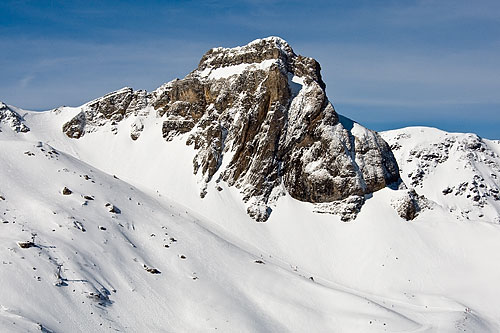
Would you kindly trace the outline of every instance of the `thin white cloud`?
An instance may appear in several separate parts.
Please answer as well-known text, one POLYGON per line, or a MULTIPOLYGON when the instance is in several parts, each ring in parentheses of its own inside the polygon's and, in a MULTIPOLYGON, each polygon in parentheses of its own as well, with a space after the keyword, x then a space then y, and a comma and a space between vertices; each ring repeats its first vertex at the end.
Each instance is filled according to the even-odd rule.
POLYGON ((23 89, 27 88, 30 83, 36 77, 32 74, 28 74, 30 75, 25 76, 19 80, 19 86, 22 90, 23 89))

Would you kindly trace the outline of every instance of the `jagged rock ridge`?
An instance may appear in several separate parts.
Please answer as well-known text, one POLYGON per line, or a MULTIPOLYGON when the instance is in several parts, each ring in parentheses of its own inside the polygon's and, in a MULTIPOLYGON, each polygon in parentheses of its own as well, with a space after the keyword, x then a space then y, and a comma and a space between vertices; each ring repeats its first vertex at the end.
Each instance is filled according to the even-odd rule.
MULTIPOLYGON (((79 138, 87 132, 92 132, 97 128, 109 122, 113 126, 125 118, 133 114, 137 115, 139 111, 147 106, 147 94, 145 90, 133 91, 133 89, 127 87, 111 93, 87 103, 82 107, 82 111, 71 120, 63 125, 63 130, 66 135, 71 138, 79 138)), ((135 137, 131 132, 132 139, 136 140, 139 136, 135 137)), ((116 127, 112 127, 112 131, 116 133, 116 127)))
MULTIPOLYGON (((338 115, 326 96, 324 83, 321 78, 320 65, 314 59, 297 55, 285 41, 276 37, 257 40, 243 47, 210 49, 202 58, 197 68, 183 79, 169 82, 150 93, 125 88, 84 105, 81 113, 63 126, 63 130, 70 138, 78 138, 106 123, 115 124, 132 115, 138 115, 143 110, 153 109, 163 121, 162 134, 167 142, 182 134, 188 145, 194 145, 196 152, 193 162, 193 172, 205 180, 200 195, 206 196, 206 183, 223 181, 241 190, 248 205, 248 213, 258 221, 265 221, 270 214, 273 201, 286 190, 295 199, 316 203, 326 203, 371 193, 399 180, 398 166, 387 143, 376 133, 338 115)), ((137 141, 143 129, 140 115, 131 127, 131 138, 137 141)))
POLYGON ((30 131, 30 128, 24 124, 22 116, 2 102, 0 102, 0 123, 4 123, 10 127, 14 131, 18 133, 20 132, 25 133, 30 131))

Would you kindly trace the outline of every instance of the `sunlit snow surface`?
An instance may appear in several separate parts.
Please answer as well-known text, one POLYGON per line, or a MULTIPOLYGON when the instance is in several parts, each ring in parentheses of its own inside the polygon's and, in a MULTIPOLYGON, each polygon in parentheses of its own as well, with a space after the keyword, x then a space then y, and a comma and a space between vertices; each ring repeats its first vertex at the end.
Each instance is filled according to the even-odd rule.
MULTIPOLYGON (((0 136, 0 194, 5 200, 0 200, 0 332, 85 332, 212 331, 379 332, 500 332, 500 225, 450 212, 450 206, 460 207, 462 199, 434 194, 425 180, 420 191, 436 203, 433 209, 424 211, 412 222, 401 220, 391 205, 399 192, 386 188, 369 198, 355 221, 343 224, 337 216, 313 213, 311 204, 299 202, 288 196, 281 196, 267 223, 256 223, 247 216, 239 192, 221 183, 222 191, 217 191, 215 183, 209 183, 205 199, 199 197, 200 179, 193 174, 192 160, 195 152, 182 136, 168 143, 161 136, 161 122, 153 112, 144 121, 144 131, 136 142, 130 139, 129 130, 135 119, 131 117, 119 123, 116 136, 104 127, 77 140, 64 137, 61 126, 79 112, 78 108, 66 108, 59 112, 27 113, 24 118, 31 131, 27 133, 15 133, 2 124, 0 136), (31 240, 34 234, 34 247, 22 249, 16 243, 31 240), (156 268, 160 274, 151 274, 144 268, 156 268), (73 192, 69 195, 61 194, 64 186, 73 192), (120 212, 111 212, 108 203, 120 212), (59 264, 61 279, 56 278, 59 264)), ((433 138, 434 129, 424 129, 422 135, 414 134, 396 154, 399 162, 413 146, 433 138)), ((437 192, 460 175, 460 171, 439 174, 437 192)), ((390 132, 383 135, 390 142, 396 133, 390 132)), ((490 141, 491 149, 500 152, 497 143, 490 141)), ((411 134, 418 129, 404 129, 411 134)))
POLYGON ((200 77, 207 77, 210 79, 217 79, 226 78, 234 75, 238 75, 246 71, 259 70, 263 70, 268 68, 274 64, 279 63, 281 61, 274 59, 263 60, 261 63, 253 63, 249 64, 245 63, 240 64, 231 66, 216 68, 216 69, 209 67, 199 73, 200 77))

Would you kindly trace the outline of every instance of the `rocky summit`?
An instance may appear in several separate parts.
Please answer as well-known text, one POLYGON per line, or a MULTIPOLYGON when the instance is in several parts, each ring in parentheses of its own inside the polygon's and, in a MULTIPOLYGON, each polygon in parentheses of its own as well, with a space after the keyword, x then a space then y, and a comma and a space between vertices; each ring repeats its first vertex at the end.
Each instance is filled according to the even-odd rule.
MULTIPOLYGON (((197 150, 193 162, 193 172, 203 180, 200 191, 201 198, 206 195, 208 182, 224 182, 239 189, 244 197, 248 214, 258 221, 266 221, 271 213, 273 202, 287 191, 293 198, 303 201, 322 204, 346 200, 362 202, 364 196, 399 181, 398 165, 387 143, 375 132, 337 114, 332 104, 327 98, 320 65, 316 60, 296 54, 287 42, 277 36, 256 40, 243 47, 211 49, 202 57, 198 67, 184 78, 171 81, 150 93, 125 88, 85 104, 80 113, 63 125, 63 131, 70 138, 78 139, 109 123, 114 126, 131 116, 136 116, 130 128, 130 140, 138 140, 144 128, 143 120, 148 114, 147 110, 152 108, 162 123, 162 136, 167 142, 179 137, 197 150)), ((117 133, 117 126, 111 130, 117 133)))

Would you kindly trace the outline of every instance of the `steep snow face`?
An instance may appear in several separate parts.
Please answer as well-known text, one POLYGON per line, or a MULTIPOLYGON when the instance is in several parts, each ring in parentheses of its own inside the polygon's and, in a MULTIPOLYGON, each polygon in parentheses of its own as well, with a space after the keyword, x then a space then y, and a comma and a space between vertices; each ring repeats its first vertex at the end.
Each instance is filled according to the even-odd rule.
MULTIPOLYGON (((154 116, 144 123, 145 130, 138 140, 122 146, 130 119, 119 123, 116 136, 97 132, 73 141, 61 133, 48 136, 79 109, 64 109, 45 113, 26 113, 26 121, 32 131, 18 133, 1 123, 0 144, 0 284, 9 287, 0 288, 0 332, 111 331, 197 331, 212 330, 253 332, 268 331, 455 332, 459 330, 493 332, 500 330, 498 315, 500 292, 496 286, 500 273, 495 263, 500 260, 499 224, 481 223, 451 216, 446 208, 439 205, 423 211, 410 223, 401 219, 391 205, 401 197, 401 191, 385 188, 369 197, 354 222, 344 223, 335 215, 314 213, 316 206, 285 195, 279 197, 268 223, 253 223, 242 209, 241 192, 220 182, 220 191, 210 191, 203 200, 196 194, 189 197, 198 180, 185 166, 196 152, 179 138, 166 145, 156 130, 162 128, 154 116), (129 161, 126 151, 158 164, 158 172, 164 165, 179 164, 169 188, 159 173, 147 173, 138 168, 141 162, 129 161), (74 157, 89 158, 105 141, 110 150, 116 150, 115 160, 93 158, 107 168, 108 174, 74 157), (136 168, 134 186, 121 177, 129 167, 136 168), (136 143, 142 141, 151 147, 150 151, 140 155, 136 143), (182 201, 184 206, 172 201, 170 196, 182 201)), ((352 132, 360 138, 365 131, 352 123, 352 132)))
MULTIPOLYGON (((230 49, 222 48, 211 49, 202 58, 197 69, 181 80, 171 81, 151 93, 124 88, 84 105, 81 112, 63 126, 63 131, 69 138, 80 139, 84 134, 92 135, 100 127, 111 127, 111 134, 118 134, 119 123, 127 121, 126 132, 130 134, 129 140, 137 140, 142 135, 146 119, 154 114, 162 124, 160 131, 167 144, 180 138, 188 145, 192 145, 196 153, 192 161, 192 171, 200 182, 199 195, 205 197, 210 183, 226 183, 237 188, 241 192, 247 213, 258 221, 267 221, 276 200, 284 190, 298 200, 316 203, 326 203, 345 199, 352 196, 360 198, 399 180, 397 164, 388 146, 377 133, 363 129, 352 133, 353 121, 347 121, 349 127, 345 127, 326 96, 324 83, 321 78, 320 66, 314 59, 296 55, 285 41, 275 36, 254 41, 245 46, 230 49)), ((149 165, 142 168, 147 172, 149 165)), ((355 129, 363 127, 356 124, 355 129)))
POLYGON ((421 194, 447 209, 450 213, 458 218, 464 218, 468 220, 500 223, 500 168, 499 143, 481 138, 474 134, 448 133, 432 128, 416 127, 396 130, 381 133, 385 140, 389 142, 402 170, 401 176, 405 183, 412 187, 421 194))
POLYGON ((43 143, 2 140, 0 154, 2 165, 0 169, 2 198, 0 204, 1 220, 0 254, 3 266, 0 272, 0 282, 9 288, 0 288, 0 330, 7 332, 64 331, 192 331, 207 330, 272 331, 340 329, 345 325, 364 330, 372 326, 392 325, 399 329, 416 328, 417 324, 399 314, 392 314, 375 303, 366 302, 365 297, 336 288, 326 288, 315 283, 302 274, 276 263, 256 251, 250 252, 237 242, 222 238, 206 227, 207 221, 158 195, 153 197, 126 183, 43 143), (360 309, 378 323, 374 325, 356 315, 360 309), (334 318, 329 315, 341 310, 342 314, 334 318), (288 281, 287 285, 278 286, 277 281, 288 281))

